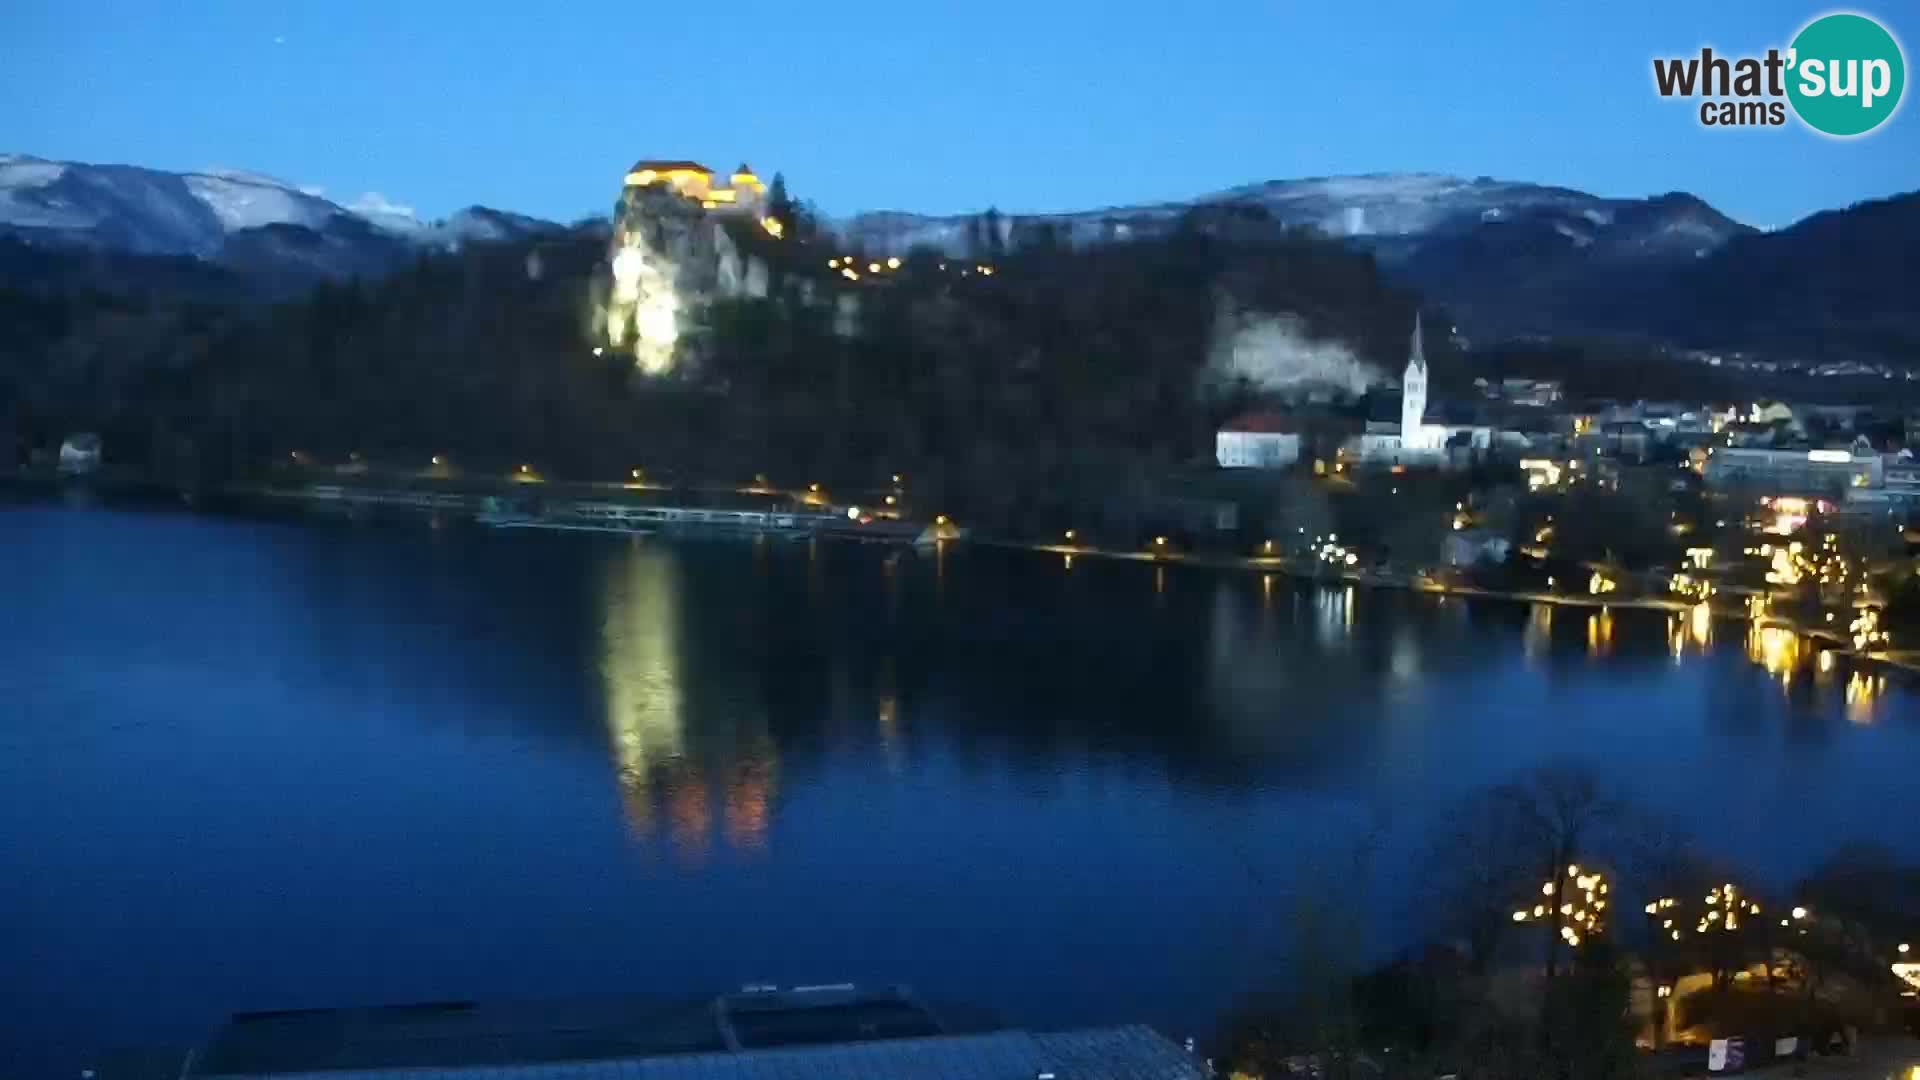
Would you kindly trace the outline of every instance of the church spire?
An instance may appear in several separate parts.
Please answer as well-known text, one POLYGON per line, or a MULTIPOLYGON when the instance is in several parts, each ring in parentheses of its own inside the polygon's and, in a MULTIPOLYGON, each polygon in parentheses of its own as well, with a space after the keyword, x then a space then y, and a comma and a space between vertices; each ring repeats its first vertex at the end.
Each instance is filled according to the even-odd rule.
POLYGON ((1421 314, 1417 309, 1415 323, 1412 334, 1409 362, 1408 366, 1410 370, 1415 368, 1424 369, 1426 365, 1424 357, 1422 334, 1421 314))

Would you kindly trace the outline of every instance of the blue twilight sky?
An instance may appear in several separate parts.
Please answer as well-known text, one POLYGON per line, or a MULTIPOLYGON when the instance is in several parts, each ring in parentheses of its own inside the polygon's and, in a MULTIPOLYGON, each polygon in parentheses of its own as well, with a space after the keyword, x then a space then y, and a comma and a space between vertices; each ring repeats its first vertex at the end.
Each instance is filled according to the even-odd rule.
MULTIPOLYGON (((1267 178, 1418 169, 1547 182, 1623 197, 1688 189, 1748 223, 1780 226, 1819 209, 1920 187, 1920 110, 1910 101, 1874 135, 1842 143, 1800 127, 1703 130, 1693 105, 1654 96, 1649 60, 1715 48, 1742 54, 1784 44, 1825 5, 1779 0, 1453 3, 1442 0, 1107 2, 674 2, 349 2, 0 0, 0 151, 175 169, 242 167, 321 187, 340 202, 373 190, 434 217, 475 202, 564 220, 604 211, 635 157, 689 157, 726 170, 744 158, 834 214, 882 207, 926 211, 1067 209, 1185 196, 1267 178)), ((1880 0, 1865 7, 1904 40, 1910 65, 1920 30, 1916 0, 1880 0)))

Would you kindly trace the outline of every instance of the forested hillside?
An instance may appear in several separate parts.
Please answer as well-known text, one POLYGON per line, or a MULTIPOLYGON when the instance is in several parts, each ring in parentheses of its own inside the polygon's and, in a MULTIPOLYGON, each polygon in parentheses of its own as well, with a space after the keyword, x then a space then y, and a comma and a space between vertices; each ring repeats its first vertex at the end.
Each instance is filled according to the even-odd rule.
POLYGON ((909 255, 897 271, 848 283, 825 264, 843 253, 827 236, 778 240, 744 229, 737 241, 771 266, 769 298, 714 302, 682 343, 690 361, 668 378, 637 377, 628 358, 595 354, 587 332, 596 275, 603 273, 605 236, 587 227, 548 240, 475 246, 459 254, 431 255, 380 281, 324 285, 298 301, 264 308, 210 300, 195 278, 83 288, 54 275, 0 289, 0 399, 19 443, 44 445, 73 429, 101 430, 114 458, 186 461, 204 475, 244 471, 298 450, 320 459, 411 459, 444 452, 482 469, 528 460, 557 475, 613 478, 636 466, 691 479, 742 479, 758 473, 857 484, 900 470, 959 494, 1037 487, 1067 462, 1146 467, 1210 458, 1212 426, 1250 391, 1202 377, 1219 307, 1295 314, 1311 335, 1342 342, 1362 359, 1398 371, 1415 300, 1382 280, 1371 258, 1316 235, 1238 212, 1197 212, 1165 238, 1072 252, 1036 236, 995 255, 990 277, 928 252, 909 255), (860 299, 855 333, 835 334, 832 300, 849 289, 860 299))

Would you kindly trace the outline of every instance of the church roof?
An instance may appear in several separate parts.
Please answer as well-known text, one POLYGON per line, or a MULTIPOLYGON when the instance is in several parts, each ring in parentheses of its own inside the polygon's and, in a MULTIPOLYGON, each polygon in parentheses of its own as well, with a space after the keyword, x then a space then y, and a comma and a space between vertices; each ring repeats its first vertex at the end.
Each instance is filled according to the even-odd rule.
POLYGON ((643 159, 634 163, 629 172, 649 170, 660 173, 686 170, 695 171, 711 175, 713 170, 697 162, 686 160, 665 160, 643 159))

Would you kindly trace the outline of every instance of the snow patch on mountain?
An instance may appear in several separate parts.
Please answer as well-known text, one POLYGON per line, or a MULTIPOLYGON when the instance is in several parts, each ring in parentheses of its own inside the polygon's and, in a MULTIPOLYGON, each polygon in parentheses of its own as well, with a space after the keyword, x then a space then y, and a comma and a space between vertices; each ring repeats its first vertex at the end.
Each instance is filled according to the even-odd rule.
POLYGON ((302 193, 296 189, 273 181, 231 174, 186 174, 183 179, 189 191, 212 211, 227 232, 278 224, 292 224, 316 229, 339 210, 332 204, 302 193))
POLYGON ((25 197, 28 192, 37 191, 58 181, 67 169, 64 164, 18 155, 10 154, 0 159, 0 222, 11 222, 34 228, 83 228, 93 220, 88 215, 55 199, 25 197))
POLYGON ((1589 245, 1593 242, 1593 236, 1579 231, 1564 222, 1555 222, 1553 226, 1557 233, 1571 240, 1575 246, 1582 247, 1589 245))
POLYGON ((416 235, 428 228, 427 224, 419 219, 414 207, 396 202, 377 192, 367 192, 346 206, 347 210, 378 228, 401 235, 416 235))

